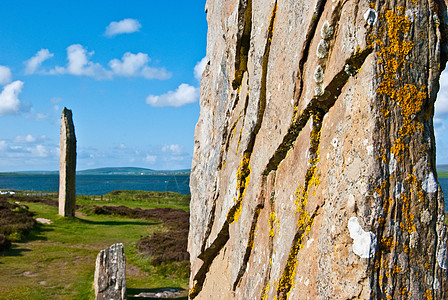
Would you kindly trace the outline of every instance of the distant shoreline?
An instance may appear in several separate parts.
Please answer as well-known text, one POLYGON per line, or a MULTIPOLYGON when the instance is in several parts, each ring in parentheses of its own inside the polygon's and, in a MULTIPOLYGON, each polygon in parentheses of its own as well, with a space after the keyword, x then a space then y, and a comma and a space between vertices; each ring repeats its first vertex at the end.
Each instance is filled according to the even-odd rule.
MULTIPOLYGON (((190 175, 190 169, 172 170, 155 170, 143 168, 129 167, 110 167, 106 168, 101 168, 82 170, 76 172, 76 175, 154 175, 169 175, 184 176, 190 175)), ((60 173, 57 171, 19 171, 15 172, 0 172, 0 175, 57 175, 60 173)))

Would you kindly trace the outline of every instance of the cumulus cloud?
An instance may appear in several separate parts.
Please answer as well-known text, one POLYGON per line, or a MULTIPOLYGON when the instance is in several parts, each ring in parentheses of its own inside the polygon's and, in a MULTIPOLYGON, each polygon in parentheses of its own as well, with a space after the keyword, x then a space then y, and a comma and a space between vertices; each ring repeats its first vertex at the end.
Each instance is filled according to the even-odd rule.
POLYGON ((195 65, 194 70, 194 75, 196 79, 200 81, 202 76, 202 74, 204 70, 207 63, 206 57, 205 57, 195 65))
POLYGON ((31 58, 29 60, 25 61, 26 68, 25 69, 25 74, 34 74, 44 61, 48 60, 49 59, 54 56, 48 49, 41 49, 31 58))
POLYGON ((31 148, 31 152, 36 156, 41 157, 47 157, 49 155, 49 151, 47 149, 44 145, 38 144, 40 145, 37 145, 33 148, 31 148))
POLYGON ((9 68, 5 66, 1 66, 0 64, 0 85, 4 85, 12 81, 12 76, 11 72, 9 68))
POLYGON ((151 163, 155 163, 157 161, 157 157, 153 155, 146 155, 146 156, 143 160, 146 162, 151 163))
POLYGON ((149 66, 150 59, 148 54, 142 53, 132 54, 134 53, 126 52, 121 59, 113 59, 108 63, 109 69, 104 68, 101 64, 90 61, 95 51, 88 52, 86 48, 79 44, 75 44, 67 47, 67 58, 68 62, 65 67, 58 66, 46 73, 53 75, 60 74, 68 74, 78 76, 85 76, 92 77, 96 79, 112 79, 116 76, 125 77, 142 77, 148 79, 158 79, 163 80, 171 77, 171 73, 167 72, 165 68, 154 68, 149 66))
POLYGON ((0 142, 0 151, 5 151, 8 147, 6 141, 2 140, 0 142))
POLYGON ((0 116, 19 114, 20 113, 21 103, 18 97, 22 90, 23 85, 23 81, 15 81, 5 86, 3 90, 0 94, 0 116))
POLYGON ((111 77, 110 72, 106 71, 99 63, 95 63, 89 60, 94 55, 94 51, 88 52, 82 45, 78 44, 74 44, 67 48, 67 58, 68 62, 66 67, 56 66, 54 69, 50 71, 50 74, 68 74, 82 76, 87 76, 94 77, 98 79, 106 79, 111 77))
POLYGON ((45 135, 43 135, 39 137, 31 136, 33 135, 29 134, 25 136, 17 136, 14 138, 14 142, 17 143, 33 143, 45 141, 47 139, 45 135))
POLYGON ((183 83, 174 91, 170 91, 165 94, 159 95, 149 95, 146 99, 146 103, 152 106, 157 107, 171 106, 175 107, 179 107, 183 105, 197 101, 199 96, 199 88, 183 83))
POLYGON ((181 147, 177 144, 173 144, 169 145, 164 145, 162 148, 162 152, 170 152, 174 154, 179 154, 181 151, 181 147))
POLYGON ((166 79, 172 76, 163 68, 153 68, 146 65, 151 61, 148 55, 144 53, 139 53, 135 54, 128 52, 123 55, 122 60, 114 59, 109 62, 109 66, 111 69, 114 75, 128 77, 132 77, 141 76, 148 79, 166 79))
POLYGON ((116 22, 112 22, 106 27, 105 36, 110 37, 121 34, 138 32, 141 27, 141 25, 138 20, 129 18, 116 22))
POLYGON ((440 79, 440 88, 435 105, 435 118, 440 120, 441 119, 445 119, 448 113, 448 71, 446 70, 442 72, 440 79))

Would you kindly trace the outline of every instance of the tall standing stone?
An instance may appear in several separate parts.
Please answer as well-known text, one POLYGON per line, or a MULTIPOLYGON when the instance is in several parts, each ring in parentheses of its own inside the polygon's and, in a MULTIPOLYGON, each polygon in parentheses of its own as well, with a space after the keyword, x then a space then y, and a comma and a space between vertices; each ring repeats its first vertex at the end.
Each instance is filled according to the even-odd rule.
POLYGON ((61 118, 60 152, 59 177, 59 215, 69 217, 75 216, 76 196, 75 190, 76 168, 76 139, 74 126, 72 118, 72 111, 64 107, 61 118))
POLYGON ((207 0, 206 8, 208 21, 207 64, 201 81, 200 114, 195 133, 195 146, 190 185, 192 197, 190 215, 189 249, 191 260, 190 299, 448 299, 447 230, 444 224, 444 199, 437 179, 433 117, 441 70, 445 67, 447 55, 446 6, 443 0, 305 0, 207 0))

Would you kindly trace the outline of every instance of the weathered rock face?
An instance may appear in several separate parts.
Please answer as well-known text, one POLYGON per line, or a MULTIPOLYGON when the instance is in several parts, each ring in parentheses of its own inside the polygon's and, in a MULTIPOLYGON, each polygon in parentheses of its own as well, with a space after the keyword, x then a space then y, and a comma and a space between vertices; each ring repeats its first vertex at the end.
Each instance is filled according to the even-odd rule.
POLYGON ((192 196, 189 241, 191 261, 190 299, 349 299, 353 298, 414 299, 447 299, 447 278, 446 229, 444 225, 444 202, 435 167, 435 141, 433 131, 433 116, 439 76, 446 60, 446 7, 443 1, 400 0, 396 1, 316 0, 303 1, 253 0, 206 1, 209 25, 207 55, 208 62, 201 81, 200 117, 196 129, 191 181, 192 196))
POLYGON ((72 118, 72 112, 64 107, 61 118, 60 152, 59 179, 59 214, 63 216, 75 216, 76 197, 75 190, 76 168, 76 139, 74 126, 72 118))
POLYGON ((111 246, 105 250, 101 250, 97 257, 96 262, 94 278, 95 300, 119 300, 126 299, 126 279, 125 274, 126 270, 125 266, 126 262, 124 251, 123 244, 119 243, 111 246))

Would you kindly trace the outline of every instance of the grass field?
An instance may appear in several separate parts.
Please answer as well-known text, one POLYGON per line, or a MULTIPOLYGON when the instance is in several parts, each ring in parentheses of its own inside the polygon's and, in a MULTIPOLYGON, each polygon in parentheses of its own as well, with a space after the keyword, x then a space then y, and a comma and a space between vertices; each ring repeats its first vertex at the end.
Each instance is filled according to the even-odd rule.
MULTIPOLYGON (((172 194, 165 198, 144 192, 122 192, 115 195, 104 196, 102 202, 100 198, 79 196, 77 203, 85 206, 78 211, 76 218, 64 218, 57 215, 57 207, 39 203, 25 202, 26 198, 20 198, 20 202, 28 206, 30 211, 36 213, 35 218, 43 218, 51 220, 52 224, 38 224, 25 241, 14 242, 11 249, 0 254, 0 299, 94 299, 94 293, 92 284, 96 257, 99 251, 117 242, 123 243, 127 261, 127 286, 129 298, 140 292, 161 288, 177 288, 188 289, 189 261, 171 262, 155 265, 151 264, 151 258, 139 254, 135 246, 140 237, 169 230, 160 220, 154 219, 150 220, 132 219, 115 215, 96 215, 91 213, 90 205, 122 205, 135 208, 171 207, 188 209, 188 200, 185 196, 172 194)), ((186 292, 181 299, 186 299, 186 292)))

